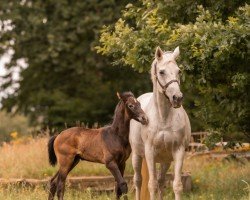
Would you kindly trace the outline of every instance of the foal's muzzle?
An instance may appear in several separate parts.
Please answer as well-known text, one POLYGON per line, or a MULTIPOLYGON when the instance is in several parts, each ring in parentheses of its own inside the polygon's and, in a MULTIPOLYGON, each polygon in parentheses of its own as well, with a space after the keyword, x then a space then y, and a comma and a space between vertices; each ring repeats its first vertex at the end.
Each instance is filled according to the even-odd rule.
POLYGON ((144 125, 147 125, 148 123, 148 119, 146 115, 142 115, 138 117, 138 121, 144 125))

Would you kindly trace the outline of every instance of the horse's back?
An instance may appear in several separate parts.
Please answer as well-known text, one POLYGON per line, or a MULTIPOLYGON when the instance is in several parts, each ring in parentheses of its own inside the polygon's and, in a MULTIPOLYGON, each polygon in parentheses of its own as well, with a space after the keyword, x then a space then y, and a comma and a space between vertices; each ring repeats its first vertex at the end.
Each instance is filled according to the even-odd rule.
POLYGON ((153 94, 151 91, 150 93, 146 93, 138 97, 137 99, 140 103, 143 110, 144 112, 145 110, 145 109, 153 95, 153 94))

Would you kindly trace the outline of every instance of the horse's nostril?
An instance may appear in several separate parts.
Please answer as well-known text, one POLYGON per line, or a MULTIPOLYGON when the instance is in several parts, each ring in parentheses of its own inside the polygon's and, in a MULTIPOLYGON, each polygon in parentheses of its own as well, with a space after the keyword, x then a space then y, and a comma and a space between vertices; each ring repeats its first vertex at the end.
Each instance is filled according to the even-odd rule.
POLYGON ((177 102, 182 101, 183 97, 183 95, 181 94, 179 95, 173 95, 173 101, 177 101, 175 102, 179 101, 177 102))

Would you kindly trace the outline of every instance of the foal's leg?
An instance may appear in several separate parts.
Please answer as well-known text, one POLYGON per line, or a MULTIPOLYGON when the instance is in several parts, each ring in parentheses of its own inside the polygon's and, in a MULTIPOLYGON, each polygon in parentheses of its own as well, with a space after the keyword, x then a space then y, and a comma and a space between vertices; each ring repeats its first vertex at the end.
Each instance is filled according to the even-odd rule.
POLYGON ((141 169, 142 165, 142 157, 139 157, 141 156, 134 154, 136 153, 132 153, 132 163, 134 171, 134 183, 136 191, 136 200, 140 200, 140 196, 142 181, 141 169))
POLYGON ((174 158, 175 162, 174 171, 174 175, 173 188, 175 195, 175 200, 180 200, 181 198, 181 194, 183 190, 183 186, 181 180, 181 176, 183 161, 185 152, 185 148, 184 147, 180 147, 180 148, 175 151, 177 152, 174 152, 174 158))
POLYGON ((157 177, 156 170, 156 166, 154 158, 154 153, 153 146, 149 144, 146 144, 145 147, 145 156, 148 168, 149 173, 149 177, 148 188, 150 195, 150 200, 154 200, 155 199, 155 195, 158 187, 158 185, 156 177, 157 177))
POLYGON ((52 178, 50 181, 49 188, 49 195, 48 200, 53 200, 55 193, 56 193, 57 181, 58 171, 52 178))
POLYGON ((60 160, 62 160, 58 174, 57 183, 57 194, 58 200, 63 200, 64 193, 65 187, 65 183, 68 173, 78 164, 79 160, 80 159, 74 156, 65 156, 60 160))
POLYGON ((158 176, 158 185, 159 199, 162 200, 163 200, 163 195, 164 191, 165 181, 166 173, 169 167, 170 167, 170 163, 161 163, 160 166, 161 164, 160 170, 158 176))
MULTIPOLYGON (((123 178, 124 176, 124 170, 125 172, 126 163, 125 162, 121 164, 120 163, 118 167, 123 178)), ((116 184, 116 196, 118 200, 122 195, 122 191, 120 187, 119 188, 118 184, 116 184)), ((125 193, 124 198, 124 200, 127 200, 127 196, 125 193)))
MULTIPOLYGON (((122 175, 116 162, 115 161, 111 161, 107 163, 106 162, 106 166, 110 171, 115 178, 115 179, 117 183, 117 187, 121 192, 121 194, 127 194, 128 190, 127 184, 124 179, 122 175)), ((118 196, 117 198, 119 198, 118 196)))

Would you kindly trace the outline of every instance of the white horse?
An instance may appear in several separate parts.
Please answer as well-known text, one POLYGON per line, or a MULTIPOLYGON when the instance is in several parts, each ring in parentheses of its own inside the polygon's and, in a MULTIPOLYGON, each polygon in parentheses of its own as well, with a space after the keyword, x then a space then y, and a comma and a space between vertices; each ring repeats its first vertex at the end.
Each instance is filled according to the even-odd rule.
POLYGON ((152 64, 151 71, 151 76, 153 84, 153 93, 148 93, 141 95, 138 99, 149 120, 149 124, 145 126, 133 120, 131 121, 130 130, 130 142, 132 149, 132 162, 134 170, 134 182, 136 190, 136 200, 140 199, 142 179, 141 173, 142 159, 145 158, 148 168, 149 175, 148 188, 150 195, 150 199, 154 200, 158 189, 160 199, 163 199, 163 192, 165 179, 165 175, 172 161, 175 161, 173 188, 176 200, 180 199, 183 188, 181 180, 181 175, 185 149, 189 143, 191 132, 190 121, 182 105, 183 95, 180 90, 179 68, 175 60, 179 54, 179 46, 172 52, 163 52, 158 46, 155 53, 155 59, 152 64), (157 181, 156 167, 156 163, 160 163, 160 169, 157 181))

